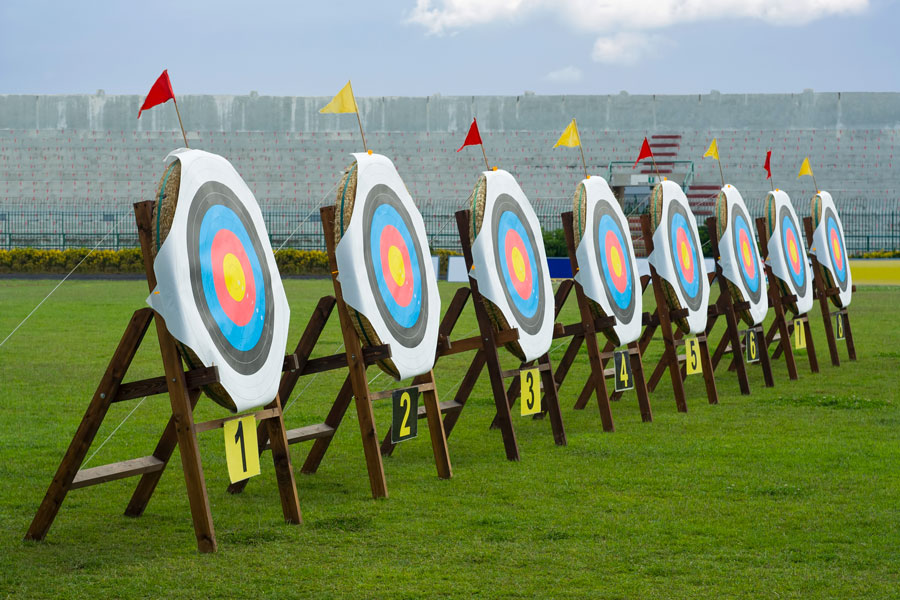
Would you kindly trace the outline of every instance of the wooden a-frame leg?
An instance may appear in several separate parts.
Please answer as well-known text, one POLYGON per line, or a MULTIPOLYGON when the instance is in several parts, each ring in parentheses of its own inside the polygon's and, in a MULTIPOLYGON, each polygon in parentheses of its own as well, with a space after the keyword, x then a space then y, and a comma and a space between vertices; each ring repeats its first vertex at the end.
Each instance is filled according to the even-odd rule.
POLYGON ((154 315, 150 308, 143 308, 135 312, 125 330, 80 424, 35 515, 25 536, 29 540, 43 540, 52 524, 66 496, 105 417, 112 400, 116 394, 154 315))
MULTIPOLYGON (((707 337, 703 334, 699 334, 698 338, 700 350, 703 375, 705 382, 706 390, 709 404, 718 404, 718 397, 713 368, 711 363, 707 337)), ((739 359, 739 361, 743 366, 743 361, 739 359)), ((738 348, 740 347, 738 342, 738 348)))
POLYGON ((857 361, 857 358, 849 316, 848 310, 845 307, 842 311, 844 322, 844 330, 849 359, 853 361, 857 361))
POLYGON ((156 319, 158 339, 162 356, 175 426, 175 431, 182 464, 198 549, 201 552, 216 552, 217 546, 197 438, 194 430, 193 409, 187 388, 179 354, 174 340, 168 330, 162 317, 157 314, 156 319))
MULTIPOLYGON (((423 392, 423 401, 426 411, 426 415, 435 462, 439 478, 448 479, 452 477, 452 471, 444 426, 441 416, 440 407, 434 386, 431 390, 423 392)), ((413 385, 428 383, 435 386, 433 371, 429 371, 428 373, 418 376, 413 381, 413 385)))
POLYGON ((632 342, 627 345, 630 357, 634 379, 635 390, 638 400, 642 421, 648 423, 653 421, 652 411, 645 379, 642 358, 639 347, 638 342, 632 342))
POLYGON ((790 380, 798 380, 798 372, 795 358, 791 344, 790 331, 783 312, 776 309, 775 321, 765 337, 766 346, 765 348, 768 353, 768 347, 776 332, 780 335, 779 345, 774 353, 771 355, 773 359, 777 359, 779 354, 776 350, 780 349, 783 354, 790 380))
POLYGON ((485 354, 482 350, 478 350, 473 357, 473 359, 454 397, 454 401, 461 405, 459 409, 448 413, 444 418, 444 428, 446 436, 449 437, 457 422, 466 402, 470 395, 486 363, 485 354))
POLYGON ((353 396, 352 387, 349 374, 345 379, 328 414, 323 423, 333 429, 332 435, 316 439, 301 469, 301 473, 309 475, 315 473, 320 465, 338 427, 342 421, 353 396))
POLYGON ((277 409, 277 416, 265 419, 268 433, 284 517, 287 522, 297 524, 301 523, 302 519, 297 489, 290 457, 280 398, 277 394, 275 398, 266 408, 272 408, 277 409))
MULTIPOLYGON (((765 387, 769 388, 774 387, 774 379, 770 357, 766 347, 762 352, 758 352, 764 377, 765 387)), ((758 339, 765 340, 765 332, 762 324, 761 324, 753 328, 757 331, 758 339)))
POLYGON ((819 373, 819 369, 816 352, 809 320, 808 312, 803 318, 804 335, 806 340, 808 360, 810 365, 811 372, 815 373, 819 373))
POLYGON ((567 445, 567 440, 560 408, 557 390, 549 354, 546 353, 538 358, 538 363, 546 367, 541 373, 547 405, 547 411, 550 417, 551 427, 556 445, 563 446, 567 445))
MULTIPOLYGON (((138 517, 143 514, 177 444, 177 439, 174 415, 171 415, 152 455, 163 463, 163 469, 142 475, 123 514, 130 517, 138 517)), ((189 391, 189 401, 192 412, 195 407, 202 392, 198 389, 189 391)))

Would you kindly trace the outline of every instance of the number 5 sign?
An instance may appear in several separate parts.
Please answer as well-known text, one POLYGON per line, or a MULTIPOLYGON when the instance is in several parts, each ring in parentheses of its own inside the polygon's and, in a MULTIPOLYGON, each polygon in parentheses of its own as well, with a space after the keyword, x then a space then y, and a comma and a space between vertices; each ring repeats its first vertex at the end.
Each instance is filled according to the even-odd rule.
POLYGON ((254 415, 249 415, 238 419, 231 420, 225 422, 223 427, 226 453, 226 460, 230 479, 232 483, 260 474, 259 456, 256 431, 256 420, 254 415))
POLYGON ((703 372, 700 359, 700 346, 699 341, 696 336, 685 338, 686 356, 686 373, 689 375, 703 372))

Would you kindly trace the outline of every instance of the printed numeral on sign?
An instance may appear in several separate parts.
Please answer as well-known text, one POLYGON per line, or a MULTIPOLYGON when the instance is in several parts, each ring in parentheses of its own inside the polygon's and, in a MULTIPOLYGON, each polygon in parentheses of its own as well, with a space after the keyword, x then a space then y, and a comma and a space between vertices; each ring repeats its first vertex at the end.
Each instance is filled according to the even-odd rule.
POLYGON ((395 390, 392 395, 393 403, 393 409, 391 435, 392 442, 396 443, 417 437, 418 407, 418 395, 419 393, 417 388, 395 390))
POLYGON ((685 338, 686 358, 686 371, 688 375, 702 373, 702 369, 700 357, 700 347, 698 338, 694 336, 694 337, 685 338))
POLYGON ((746 360, 747 363, 754 363, 759 362, 760 358, 759 353, 759 342, 758 331, 754 330, 747 330, 745 338, 746 360))
POLYGON ((254 415, 249 415, 238 419, 227 421, 223 425, 227 465, 230 479, 232 483, 260 474, 259 456, 256 429, 256 420, 254 415))
POLYGON ((794 319, 794 325, 795 349, 802 349, 806 348, 806 341, 804 329, 804 321, 801 319, 794 319))
POLYGON ((615 352, 614 357, 615 379, 615 391, 618 392, 629 390, 634 388, 634 382, 629 350, 615 352))
POLYGON ((541 412, 541 395, 540 372, 538 368, 520 371, 520 378, 521 396, 520 403, 522 416, 532 415, 541 412))
POLYGON ((836 339, 841 340, 845 339, 844 320, 843 313, 839 312, 834 313, 835 321, 835 335, 836 339))

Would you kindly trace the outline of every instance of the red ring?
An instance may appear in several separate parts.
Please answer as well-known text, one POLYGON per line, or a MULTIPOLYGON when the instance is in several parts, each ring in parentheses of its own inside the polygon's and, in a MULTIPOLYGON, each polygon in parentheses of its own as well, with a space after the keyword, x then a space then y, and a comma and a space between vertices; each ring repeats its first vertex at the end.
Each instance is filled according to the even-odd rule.
POLYGON ((239 327, 243 327, 249 322, 253 315, 255 307, 256 292, 252 269, 246 252, 237 236, 231 230, 221 229, 215 235, 210 248, 210 254, 214 286, 218 301, 226 315, 239 327), (243 271, 245 280, 245 292, 242 300, 234 300, 226 287, 224 269, 224 260, 227 254, 232 254, 237 258, 243 271))
POLYGON ((688 241, 687 233, 683 227, 680 227, 676 234, 676 247, 678 250, 678 255, 675 260, 687 284, 692 284, 694 277, 694 259, 691 247, 688 241), (683 265, 682 257, 686 248, 689 261, 687 266, 683 265))
POLYGON ((528 253, 521 237, 513 228, 506 231, 504 242, 505 258, 510 281, 511 281, 516 292, 521 298, 526 300, 532 295, 532 273, 533 267, 530 262, 528 253), (525 279, 521 281, 517 279, 512 259, 512 252, 514 248, 518 248, 524 264, 525 270, 525 279))
POLYGON ((389 291, 398 306, 405 307, 409 305, 413 296, 413 274, 408 247, 398 229, 392 225, 386 225, 382 230, 379 242, 379 249, 383 276, 389 291), (390 269, 389 260, 389 250, 393 245, 400 251, 403 261, 405 277, 403 283, 398 285, 395 281, 390 269))

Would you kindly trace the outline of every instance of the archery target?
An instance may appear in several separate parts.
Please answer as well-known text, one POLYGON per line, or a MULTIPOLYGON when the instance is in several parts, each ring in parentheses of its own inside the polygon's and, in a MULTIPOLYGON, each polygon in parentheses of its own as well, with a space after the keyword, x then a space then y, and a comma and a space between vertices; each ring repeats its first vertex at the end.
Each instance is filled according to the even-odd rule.
POLYGON ((799 221, 786 193, 780 190, 769 193, 767 197, 766 216, 770 237, 768 245, 769 259, 773 272, 780 281, 782 290, 787 295, 796 295, 796 301, 787 304, 791 311, 798 315, 804 314, 810 310, 813 302, 807 253, 800 232, 799 221))
POLYGON ((682 189, 675 182, 665 181, 659 185, 662 197, 660 222, 653 235, 653 250, 648 259, 662 279, 671 286, 670 303, 672 309, 687 308, 689 312, 682 325, 679 321, 679 327, 687 327, 689 333, 698 333, 705 330, 709 295, 709 284, 695 220, 682 189), (673 294, 678 306, 671 301, 673 294))
POLYGON ((833 302, 840 307, 847 307, 851 301, 852 291, 852 283, 842 224, 835 207, 832 197, 828 192, 820 191, 812 200, 812 212, 815 229, 813 236, 814 247, 810 249, 810 253, 816 255, 818 261, 822 267, 826 282, 826 287, 835 287, 839 290, 837 295, 831 297, 833 302))
POLYGON ((223 157, 196 150, 175 151, 168 157, 180 162, 181 174, 177 205, 170 229, 154 261, 157 285, 147 302, 162 316, 173 336, 193 351, 204 365, 218 367, 221 384, 232 401, 226 407, 238 411, 269 403, 276 395, 286 343, 289 309, 259 208, 249 189, 230 164, 223 157))
POLYGON ((719 237, 720 264, 722 268, 722 272, 729 284, 729 289, 735 302, 748 302, 750 306, 749 310, 741 311, 742 318, 750 325, 760 324, 768 311, 768 299, 765 293, 764 267, 759 254, 756 239, 751 228, 751 220, 740 193, 734 186, 726 185, 722 189, 717 199, 716 211, 717 215, 717 233, 719 237))
POLYGON ((423 220, 392 162, 382 155, 353 154, 357 162, 350 169, 358 169, 353 198, 339 197, 352 202, 352 214, 346 219, 347 207, 343 207, 336 226, 339 240, 335 251, 344 301, 358 313, 356 327, 369 346, 387 342, 391 348, 391 359, 380 366, 396 378, 402 379, 428 372, 433 367, 440 307, 436 279, 429 253, 423 220))
POLYGON ((507 171, 499 170, 484 173, 485 188, 484 205, 478 209, 482 219, 472 246, 473 268, 470 275, 477 280, 480 293, 495 306, 509 326, 519 329, 518 349, 524 361, 534 360, 548 351, 552 340, 553 315, 552 290, 540 226, 536 214, 516 181, 507 171))
POLYGON ((602 315, 610 315, 615 317, 616 322, 611 331, 603 331, 617 345, 626 344, 640 337, 642 304, 636 260, 626 218, 606 181, 601 177, 594 176, 581 182, 575 197, 576 230, 582 234, 575 251, 579 269, 574 278, 582 287, 586 296, 600 307, 602 315))

